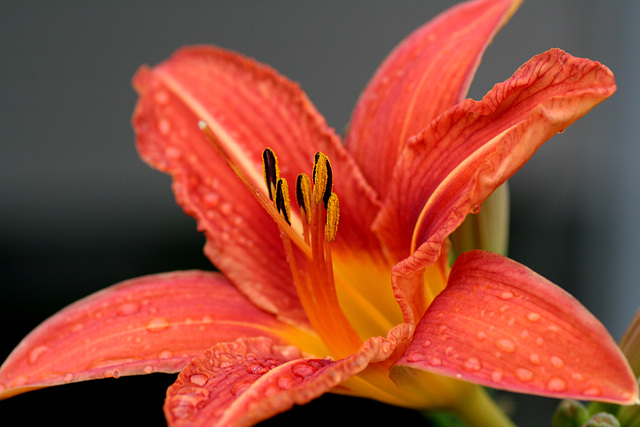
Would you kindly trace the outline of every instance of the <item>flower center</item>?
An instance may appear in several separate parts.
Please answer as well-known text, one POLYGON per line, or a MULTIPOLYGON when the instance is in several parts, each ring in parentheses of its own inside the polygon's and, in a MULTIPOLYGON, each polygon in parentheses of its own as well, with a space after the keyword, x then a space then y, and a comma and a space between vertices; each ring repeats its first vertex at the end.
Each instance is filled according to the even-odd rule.
POLYGON ((336 239, 339 217, 339 206, 338 197, 333 191, 333 174, 329 159, 321 152, 315 154, 312 178, 302 172, 297 176, 295 192, 297 204, 299 208, 299 217, 292 215, 288 181, 280 175, 280 171, 275 153, 269 147, 262 153, 264 182, 266 186, 266 193, 256 187, 243 170, 234 161, 219 140, 203 121, 199 125, 220 154, 278 226, 290 272, 300 300, 312 326, 335 358, 340 358, 353 354, 359 350, 363 342, 347 319, 338 302, 335 285, 331 249, 331 243, 336 239))

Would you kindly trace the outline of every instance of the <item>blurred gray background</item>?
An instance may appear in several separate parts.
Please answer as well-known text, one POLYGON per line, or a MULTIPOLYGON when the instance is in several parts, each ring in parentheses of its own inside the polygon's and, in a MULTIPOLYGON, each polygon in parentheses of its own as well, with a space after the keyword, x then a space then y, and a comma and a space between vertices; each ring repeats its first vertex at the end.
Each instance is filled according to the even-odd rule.
MULTIPOLYGON (((0 1, 0 291, 0 359, 4 359, 27 332, 66 304, 116 282, 139 275, 177 269, 212 268, 200 251, 204 242, 193 221, 175 205, 168 177, 142 164, 135 150, 130 118, 136 98, 129 81, 139 64, 157 64, 183 44, 209 43, 236 50, 268 63, 300 84, 333 127, 342 131, 360 92, 384 56, 411 31, 455 2, 451 1, 176 1, 0 1)), ((511 257, 536 270, 578 297, 619 339, 640 304, 640 223, 639 112, 640 2, 629 0, 528 0, 489 47, 469 95, 477 99, 533 55, 553 47, 603 62, 617 74, 618 92, 561 135, 555 137, 511 180, 512 198, 511 257)), ((156 375, 143 378, 108 380, 44 390, 0 402, 2 417, 25 416, 30 425, 62 420, 67 425, 163 425, 161 407, 165 389, 174 376, 156 375)), ((381 415, 396 416, 406 423, 418 421, 413 413, 353 399, 327 397, 271 421, 274 426, 310 419, 338 424, 380 420, 381 415)), ((519 425, 547 425, 557 401, 535 397, 514 401, 509 394, 503 398, 516 405, 519 425)))

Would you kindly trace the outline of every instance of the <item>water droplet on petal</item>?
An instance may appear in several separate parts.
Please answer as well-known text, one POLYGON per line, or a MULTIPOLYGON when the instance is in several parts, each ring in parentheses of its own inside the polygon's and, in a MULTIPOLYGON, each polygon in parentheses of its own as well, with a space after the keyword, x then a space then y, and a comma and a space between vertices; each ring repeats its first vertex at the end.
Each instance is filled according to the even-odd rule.
POLYGON ((298 364, 292 368, 293 373, 298 376, 302 378, 307 378, 312 375, 314 374, 317 369, 310 365, 306 363, 300 363, 298 364))
POLYGON ((472 358, 469 358, 464 362, 462 366, 464 370, 471 372, 475 372, 479 371, 482 367, 482 363, 479 359, 475 357, 470 357, 472 358))
POLYGON ((481 204, 477 203, 471 206, 470 213, 473 214, 478 214, 481 210, 481 204))
POLYGON ((5 391, 7 387, 2 383, 0 383, 0 392, 1 392, 5 391))
POLYGON ((12 383, 11 382, 12 387, 17 387, 22 386, 28 383, 29 379, 30 378, 25 375, 20 375, 16 377, 12 383))
POLYGON ((148 365, 144 367, 143 371, 145 374, 149 374, 153 373, 153 367, 149 365, 148 365))
POLYGON ((161 134, 165 135, 165 136, 169 134, 171 130, 171 124, 169 120, 165 118, 161 118, 158 123, 158 128, 161 134))
POLYGON ((147 323, 146 328, 149 332, 160 332, 165 330, 169 328, 170 325, 167 319, 162 317, 157 317, 152 319, 147 323))
POLYGON ((159 91, 155 93, 154 98, 157 103, 161 105, 166 105, 168 102, 169 98, 168 94, 164 91, 159 91))
POLYGON ((220 212, 225 215, 227 215, 231 214, 233 210, 233 205, 229 202, 225 202, 220 208, 220 212))
POLYGON ((129 303, 125 303, 118 307, 118 311, 117 309, 119 315, 129 315, 135 313, 139 311, 139 307, 136 303, 130 302, 129 303))
POLYGON ((291 379, 287 377, 282 377, 278 378, 277 384, 280 389, 285 390, 289 389, 294 386, 294 381, 291 379))
POLYGON ((496 347, 500 350, 505 352, 506 353, 511 353, 515 352, 516 348, 516 346, 511 340, 507 339, 499 339, 494 342, 494 343, 496 347))
POLYGON ((525 382, 530 381, 533 377, 533 372, 527 369, 523 368, 518 368, 516 371, 516 375, 520 380, 525 382))
POLYGON ((425 340, 422 345, 423 348, 425 348, 429 347, 432 343, 432 341, 430 340, 425 340))
POLYGON ((507 300, 511 299, 514 297, 514 293, 510 291, 503 291, 499 296, 500 299, 507 300))
POLYGON ((217 206, 218 205, 220 201, 220 197, 218 194, 214 193, 207 193, 203 198, 203 203, 207 206, 212 208, 217 206))
POLYGON ((535 365, 539 365, 541 362, 540 356, 538 354, 534 353, 530 355, 529 359, 531 363, 535 365))
POLYGON ((265 373, 269 370, 267 367, 260 363, 254 363, 250 364, 246 367, 246 371, 251 374, 260 375, 265 373))
POLYGON ((168 350, 164 350, 159 353, 158 356, 159 359, 167 359, 173 357, 173 355, 172 351, 168 350))
POLYGON ((233 395, 237 396, 250 386, 250 382, 239 382, 235 384, 234 385, 230 391, 233 395))
POLYGON ((50 349, 46 345, 42 345, 35 348, 30 352, 29 356, 28 361, 30 364, 34 364, 38 359, 41 355, 48 351, 50 349))
POLYGON ((552 364, 554 367, 559 369, 563 367, 564 365, 564 360, 559 357, 555 356, 552 356, 550 359, 552 364))
POLYGON ((439 358, 435 357, 431 357, 428 362, 429 364, 430 365, 435 367, 436 366, 441 366, 442 364, 442 360, 439 358))
POLYGON ((576 381, 582 381, 584 380, 584 376, 582 374, 578 373, 572 373, 571 376, 572 379, 576 381))
POLYGON ((532 322, 536 322, 541 319, 541 315, 540 314, 535 312, 532 312, 527 315, 527 319, 532 322))
POLYGON ((208 380, 208 376, 201 374, 194 374, 189 377, 190 382, 199 386, 204 386, 208 380))
POLYGON ((204 324, 210 324, 214 323, 214 319, 210 316, 209 315, 205 315, 204 317, 203 315, 202 322, 204 324))
POLYGON ((552 377, 547 383, 547 389, 551 391, 556 392, 565 391, 566 389, 566 383, 563 379, 556 377, 552 377))
POLYGON ((65 382, 69 382, 73 380, 74 376, 72 373, 67 373, 63 378, 63 379, 65 382))
POLYGON ((486 337, 487 336, 485 332, 482 331, 478 331, 476 334, 476 339, 480 341, 484 340, 486 337))
POLYGON ((556 133, 560 134, 564 133, 565 129, 561 129, 556 133))
POLYGON ((600 396, 602 392, 601 389, 595 386, 585 389, 582 393, 584 395, 593 397, 600 396))
POLYGON ((499 370, 494 370, 491 375, 491 379, 495 382, 501 382, 504 376, 504 375, 503 371, 499 370))

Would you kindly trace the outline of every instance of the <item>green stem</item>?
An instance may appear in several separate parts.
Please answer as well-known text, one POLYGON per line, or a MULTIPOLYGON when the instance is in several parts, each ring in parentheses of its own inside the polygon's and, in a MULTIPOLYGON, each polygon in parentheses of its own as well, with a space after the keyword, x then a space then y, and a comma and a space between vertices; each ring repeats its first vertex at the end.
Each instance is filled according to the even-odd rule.
POLYGON ((498 405, 486 392, 482 387, 474 387, 468 396, 461 400, 457 407, 453 409, 462 421, 470 427, 515 427, 515 425, 498 405))

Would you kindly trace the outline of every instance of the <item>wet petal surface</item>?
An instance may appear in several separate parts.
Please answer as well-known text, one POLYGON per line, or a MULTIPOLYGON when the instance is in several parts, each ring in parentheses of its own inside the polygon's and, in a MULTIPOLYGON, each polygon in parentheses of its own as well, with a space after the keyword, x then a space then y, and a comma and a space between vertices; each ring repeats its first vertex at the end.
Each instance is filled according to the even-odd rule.
POLYGON ((637 401, 638 393, 635 379, 627 362, 617 345, 599 321, 568 293, 520 264, 499 255, 481 251, 471 251, 460 256, 453 267, 447 288, 436 298, 417 327, 413 341, 398 364, 466 380, 495 388, 554 397, 622 403, 631 403, 637 401))
POLYGON ((0 368, 0 398, 5 398, 31 389, 92 379, 165 372, 178 372, 192 359, 214 343, 234 339, 239 336, 267 335, 280 342, 299 334, 294 329, 277 321, 275 317, 257 308, 247 300, 223 277, 216 273, 191 271, 148 276, 120 283, 83 299, 60 311, 38 327, 20 343, 0 368))

